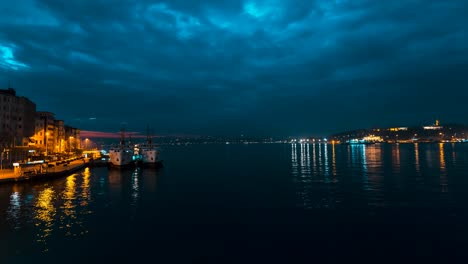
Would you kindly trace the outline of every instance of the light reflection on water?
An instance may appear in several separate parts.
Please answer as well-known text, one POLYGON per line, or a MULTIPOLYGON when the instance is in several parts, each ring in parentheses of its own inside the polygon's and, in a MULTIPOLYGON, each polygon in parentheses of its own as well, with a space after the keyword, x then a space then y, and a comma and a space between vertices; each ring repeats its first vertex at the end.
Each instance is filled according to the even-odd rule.
MULTIPOLYGON (((105 168, 86 169, 76 174, 52 181, 4 185, 0 185, 0 216, 5 215, 8 224, 0 227, 1 240, 8 241, 10 248, 0 247, 0 251, 11 253, 28 244, 33 248, 23 250, 23 253, 39 251, 60 252, 63 243, 69 242, 78 246, 78 253, 90 248, 97 252, 106 241, 112 249, 122 241, 151 237, 159 237, 163 233, 170 238, 189 222, 195 221, 197 225, 187 227, 180 232, 191 231, 207 223, 216 224, 229 222, 237 211, 232 212, 231 208, 237 208, 241 219, 243 208, 249 207, 249 217, 265 219, 264 212, 276 211, 282 216, 285 211, 277 208, 294 208, 293 214, 316 216, 320 210, 305 214, 301 210, 324 209, 335 212, 360 209, 374 213, 373 209, 398 208, 446 208, 452 206, 467 208, 468 192, 468 144, 398 144, 351 145, 317 143, 313 144, 262 145, 237 146, 233 144, 226 146, 233 153, 227 158, 218 156, 225 146, 206 146, 203 159, 193 159, 200 153, 199 146, 193 146, 192 152, 185 154, 191 147, 177 149, 182 155, 166 168, 164 180, 157 182, 157 170, 109 170, 105 168), (230 213, 218 220, 219 212, 227 208, 230 213)), ((242 224, 243 228, 252 222, 245 220, 242 224)), ((302 219, 290 218, 294 223, 302 219)), ((256 221, 263 227, 263 221, 256 221)))
POLYGON ((136 205, 138 201, 139 191, 139 181, 138 177, 140 174, 140 169, 138 168, 136 168, 132 174, 132 204, 135 205, 136 205))
POLYGON ((333 181, 336 181, 336 178, 335 177, 337 176, 336 167, 336 158, 335 149, 335 145, 333 142, 332 147, 332 169, 333 181))
POLYGON ((83 173, 83 178, 82 187, 81 185, 82 190, 81 197, 82 197, 81 206, 87 206, 89 203, 91 199, 90 182, 91 173, 89 168, 85 168, 84 172, 83 173))
MULTIPOLYGON (((133 171, 107 170, 107 168, 100 168, 102 177, 95 177, 89 168, 85 168, 83 171, 58 180, 47 182, 36 182, 11 185, 8 204, 5 210, 6 219, 13 230, 32 232, 37 245, 32 248, 41 252, 48 252, 52 237, 61 236, 73 239, 85 236, 89 233, 89 217, 95 213, 92 207, 97 197, 102 197, 106 200, 105 204, 109 204, 109 199, 113 200, 111 195, 119 195, 122 199, 122 187, 127 179, 131 188, 129 196, 128 194, 129 205, 136 206, 140 197, 140 178, 142 173, 139 168, 133 171)), ((147 179, 148 187, 154 189, 156 177, 156 172, 146 172, 147 176, 154 179, 147 179)), ((9 186, 2 186, 2 192, 9 186)))
MULTIPOLYGON (((365 208, 419 206, 426 207, 436 206, 453 205, 452 196, 450 192, 450 172, 455 173, 466 168, 466 157, 464 151, 455 151, 457 144, 438 144, 355 144, 351 145, 337 144, 304 144, 300 145, 299 157, 297 157, 296 144, 292 144, 291 171, 295 181, 298 197, 297 206, 309 209, 318 208, 356 207, 365 208), (421 153, 425 153, 425 159, 421 159, 421 153), (312 148, 311 155, 306 150, 312 148), (427 201, 432 199, 432 205, 427 201), (331 162, 327 159, 331 155, 331 162), (332 181, 329 177, 331 171, 332 181), (461 156, 465 160, 459 160, 461 156), (346 205, 341 203, 345 201, 346 205)), ((460 148, 467 147, 461 143, 460 148)))
POLYGON ((441 173, 440 176, 440 181, 441 191, 445 193, 448 192, 448 185, 446 171, 446 167, 444 149, 444 143, 439 143, 439 151, 440 169, 441 173))
POLYGON ((7 213, 9 222, 13 224, 14 229, 18 229, 20 228, 18 219, 19 221, 21 210, 21 196, 20 192, 14 190, 11 194, 10 197, 10 202, 7 213))
POLYGON ((54 227, 56 212, 57 211, 53 203, 55 196, 55 192, 52 187, 48 187, 39 192, 37 200, 35 206, 35 214, 37 233, 37 242, 42 245, 43 251, 48 251, 47 243, 49 237, 50 237, 54 227))
POLYGON ((420 144, 416 143, 414 145, 415 151, 414 149, 415 155, 415 162, 416 170, 419 176, 420 172, 420 168, 419 155, 419 145, 420 144))

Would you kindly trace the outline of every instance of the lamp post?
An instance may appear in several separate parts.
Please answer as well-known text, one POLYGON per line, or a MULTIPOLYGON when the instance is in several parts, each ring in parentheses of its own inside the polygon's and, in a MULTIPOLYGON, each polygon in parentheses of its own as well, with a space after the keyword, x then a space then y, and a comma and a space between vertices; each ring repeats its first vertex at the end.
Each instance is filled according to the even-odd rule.
POLYGON ((71 135, 69 138, 69 152, 71 157, 72 147, 72 143, 71 142, 73 138, 71 135))
POLYGON ((86 138, 85 141, 85 148, 87 151, 88 147, 88 138, 86 138))
POLYGON ((49 136, 49 132, 46 132, 45 135, 45 156, 47 160, 48 152, 47 154, 48 148, 48 139, 47 137, 49 136))

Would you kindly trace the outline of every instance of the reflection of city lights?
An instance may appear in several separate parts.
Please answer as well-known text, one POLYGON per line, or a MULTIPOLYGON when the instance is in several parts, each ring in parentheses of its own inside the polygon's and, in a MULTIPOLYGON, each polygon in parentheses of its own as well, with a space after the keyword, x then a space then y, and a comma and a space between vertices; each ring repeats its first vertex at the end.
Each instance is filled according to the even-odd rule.
POLYGON ((445 169, 445 162, 444 149, 444 145, 443 143, 439 143, 439 149, 440 163, 440 167, 443 172, 445 169))
POLYGON ((333 176, 336 176, 337 172, 336 174, 336 161, 335 150, 335 146, 333 143, 332 148, 332 172, 333 176))
POLYGON ((415 143, 415 161, 416 169, 419 174, 420 171, 419 156, 419 147, 418 143, 415 143))
POLYGON ((8 217, 12 222, 15 227, 18 227, 18 220, 20 216, 21 206, 21 195, 19 192, 15 191, 10 195, 10 204, 7 214, 8 212, 8 217))
POLYGON ((396 144, 392 146, 392 165, 393 169, 397 170, 398 172, 400 169, 400 148, 399 144, 396 144))
POLYGON ((76 217, 75 206, 73 203, 75 199, 76 184, 75 183, 75 175, 72 175, 66 178, 66 186, 65 190, 63 194, 64 203, 63 208, 64 215, 74 218, 76 217))
POLYGON ((86 167, 83 173, 82 193, 83 200, 81 204, 81 205, 86 206, 88 203, 89 198, 90 200, 90 171, 88 167, 86 167))
POLYGON ((444 145, 443 143, 439 143, 439 148, 440 164, 440 168, 441 172, 440 179, 441 191, 443 192, 447 192, 448 190, 448 181, 447 176, 445 172, 446 168, 445 161, 444 149, 444 145))
POLYGON ((325 173, 325 177, 328 177, 329 176, 329 172, 328 155, 328 148, 327 150, 328 145, 324 145, 324 165, 325 173))
POLYGON ((55 208, 52 203, 53 197, 55 193, 53 189, 49 187, 40 192, 36 203, 36 218, 44 222, 51 222, 55 213, 55 208))
POLYGON ((136 204, 138 198, 139 186, 138 177, 139 171, 137 168, 132 174, 133 181, 132 186, 132 191, 133 191, 132 195, 133 199, 133 203, 136 204))
POLYGON ((10 204, 12 207, 19 208, 20 206, 20 194, 17 192, 15 192, 11 194, 10 199, 10 204))
POLYGON ((38 196, 37 200, 35 204, 35 219, 39 221, 35 226, 39 228, 38 237, 38 242, 44 244, 43 251, 48 251, 46 240, 51 234, 53 225, 53 222, 55 218, 56 213, 56 209, 53 203, 55 192, 50 186, 40 192, 38 196))

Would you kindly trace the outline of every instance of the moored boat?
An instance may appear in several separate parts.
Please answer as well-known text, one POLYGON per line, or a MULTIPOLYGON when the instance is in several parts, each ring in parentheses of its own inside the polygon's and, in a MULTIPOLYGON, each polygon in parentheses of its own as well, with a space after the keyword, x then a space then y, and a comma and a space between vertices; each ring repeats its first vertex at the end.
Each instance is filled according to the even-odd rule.
POLYGON ((148 128, 147 137, 147 141, 145 144, 141 144, 139 147, 139 152, 141 156, 141 161, 143 165, 147 165, 154 166, 159 165, 161 161, 159 159, 159 151, 156 145, 154 144, 153 144, 151 136, 149 134, 149 130, 148 128))
POLYGON ((141 145, 140 148, 141 157, 143 165, 154 165, 158 163, 159 161, 159 152, 156 146, 155 146, 151 144, 143 144, 145 145, 141 145))
POLYGON ((109 150, 109 164, 114 167, 129 167, 134 165, 134 158, 133 160, 134 151, 132 147, 128 144, 126 143, 125 138, 125 132, 122 128, 121 135, 120 145, 114 147, 109 150))

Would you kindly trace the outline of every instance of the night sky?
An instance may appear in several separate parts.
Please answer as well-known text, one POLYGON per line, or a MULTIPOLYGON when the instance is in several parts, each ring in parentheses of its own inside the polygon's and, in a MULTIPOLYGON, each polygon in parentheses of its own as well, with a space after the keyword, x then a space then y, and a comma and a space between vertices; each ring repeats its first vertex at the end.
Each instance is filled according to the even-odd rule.
POLYGON ((54 111, 57 117, 84 130, 111 132, 119 130, 123 122, 129 131, 144 131, 147 123, 159 134, 210 135, 321 135, 363 127, 432 124, 437 117, 443 122, 468 123, 468 0, 417 0, 395 1, 357 0, 318 0, 314 1, 248 0, 242 1, 208 0, 199 1, 177 0, 166 1, 96 0, 15 0, 0 2, 0 87, 7 88, 9 80, 18 93, 36 102, 38 110, 54 111))

